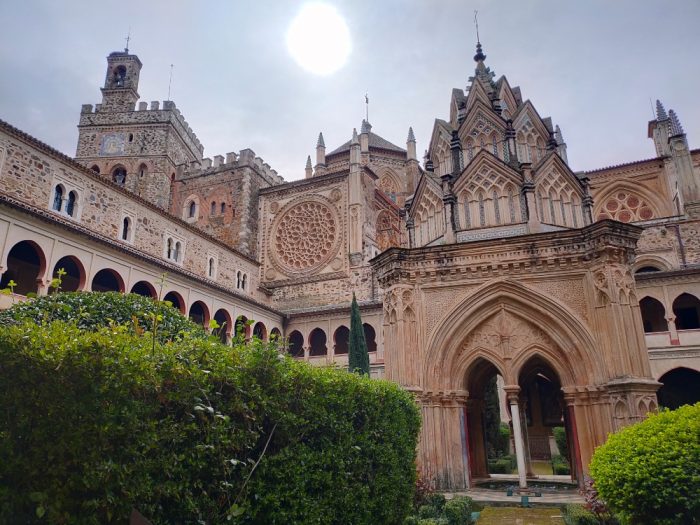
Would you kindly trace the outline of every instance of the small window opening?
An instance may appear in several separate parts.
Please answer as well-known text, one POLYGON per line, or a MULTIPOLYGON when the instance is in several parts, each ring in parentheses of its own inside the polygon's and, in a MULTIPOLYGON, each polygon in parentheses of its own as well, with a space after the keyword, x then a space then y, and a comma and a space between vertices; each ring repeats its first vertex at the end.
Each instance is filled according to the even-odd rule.
POLYGON ((211 203, 210 215, 215 215, 216 211, 216 203, 214 202, 211 203))
POLYGON ((91 168, 91 170, 98 174, 100 173, 100 169, 97 165, 93 165, 91 168))
POLYGON ((196 213, 196 205, 194 201, 193 201, 189 203, 188 216, 190 218, 194 218, 196 213))
POLYGON ((77 197, 77 195, 75 191, 71 191, 69 194, 68 199, 66 206, 66 212, 69 216, 73 217, 74 216, 75 208, 77 197))
POLYGON ((181 258, 181 244, 178 240, 175 245, 174 254, 174 259, 176 262, 180 262, 181 258))
POLYGON ((60 212, 62 208, 63 192, 63 187, 58 184, 55 188, 54 198, 53 202, 52 209, 60 212))
POLYGON ((133 133, 129 133, 128 136, 128 142, 133 142, 134 137, 133 133))
POLYGON ((127 216, 123 219, 122 236, 122 240, 127 241, 129 240, 130 220, 127 216))
POLYGON ((224 214, 226 209, 226 205, 223 201, 220 206, 220 210, 222 214, 224 214))
POLYGON ((121 167, 118 167, 114 169, 112 177, 114 183, 121 186, 125 184, 127 174, 125 168, 121 167))
POLYGON ((173 257, 173 239, 168 237, 167 241, 166 258, 168 259, 172 259, 173 257))
POLYGON ((208 264, 208 273, 209 277, 213 277, 214 275, 214 259, 212 258, 210 258, 208 264))

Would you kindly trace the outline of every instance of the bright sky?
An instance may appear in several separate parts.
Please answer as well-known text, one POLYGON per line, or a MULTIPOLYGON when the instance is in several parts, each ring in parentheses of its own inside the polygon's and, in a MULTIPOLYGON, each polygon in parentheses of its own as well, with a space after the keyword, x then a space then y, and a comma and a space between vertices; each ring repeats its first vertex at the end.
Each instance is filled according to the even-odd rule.
POLYGON ((404 148, 409 125, 413 125, 421 158, 436 118, 448 118, 451 88, 464 88, 473 71, 475 38, 473 11, 479 9, 480 32, 488 66, 520 88, 542 114, 561 126, 573 170, 590 169, 654 156, 653 145, 646 135, 651 112, 649 99, 661 98, 667 109, 676 109, 692 147, 700 147, 700 106, 697 101, 700 72, 698 65, 700 5, 699 0, 589 0, 585 2, 538 0, 502 2, 475 0, 327 0, 348 25, 352 46, 345 67, 321 77, 299 66, 287 49, 286 37, 289 26, 305 2, 273 0, 209 0, 201 3, 176 0, 65 0, 0 0, 0 117, 71 156, 75 153, 80 104, 100 102, 108 52, 122 49, 127 32, 131 30, 130 50, 143 61, 139 90, 142 101, 166 100, 170 65, 175 63, 172 97, 205 147, 205 157, 250 147, 289 181, 303 177, 306 155, 314 155, 318 131, 323 131, 328 151, 350 139, 353 127, 359 128, 365 111, 364 94, 369 92, 372 131, 404 148))

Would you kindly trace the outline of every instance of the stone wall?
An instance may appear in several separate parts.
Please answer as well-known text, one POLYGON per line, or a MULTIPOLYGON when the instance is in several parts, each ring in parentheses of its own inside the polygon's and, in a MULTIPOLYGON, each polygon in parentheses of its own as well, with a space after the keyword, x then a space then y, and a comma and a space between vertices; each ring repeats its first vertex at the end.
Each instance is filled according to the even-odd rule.
MULTIPOLYGON (((258 291, 258 264, 253 260, 229 248, 217 240, 197 232, 194 227, 168 214, 90 171, 81 167, 66 157, 3 123, 0 127, 0 186, 4 194, 25 204, 43 210, 51 210, 54 197, 54 188, 59 184, 65 188, 65 196, 70 191, 77 191, 78 199, 72 220, 96 233, 112 239, 115 244, 125 243, 149 255, 165 259, 167 237, 182 243, 182 258, 179 264, 184 270, 205 278, 212 278, 221 285, 235 290, 238 270, 248 274, 248 293, 260 300, 266 300, 266 296, 258 291), (130 240, 121 240, 124 217, 129 217, 133 226, 130 240), (216 274, 208 277, 208 258, 215 258, 216 274)), ((61 217, 68 217, 64 212, 61 217)))

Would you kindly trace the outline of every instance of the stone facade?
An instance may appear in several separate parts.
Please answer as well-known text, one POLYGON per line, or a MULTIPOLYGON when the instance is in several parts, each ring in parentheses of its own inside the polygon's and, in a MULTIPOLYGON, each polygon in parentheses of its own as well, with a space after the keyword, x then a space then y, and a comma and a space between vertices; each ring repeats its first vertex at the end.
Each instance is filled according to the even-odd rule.
POLYGON ((579 173, 569 167, 562 131, 503 77, 496 80, 478 44, 475 70, 466 90, 453 89, 448 119, 436 119, 422 167, 417 160, 415 136, 410 128, 404 149, 377 135, 366 120, 346 143, 327 153, 322 133, 317 140, 315 166, 308 156, 303 180, 287 182, 250 149, 204 159, 202 146, 172 101, 137 103, 141 61, 127 52, 109 54, 101 104, 82 106, 76 159, 71 159, 5 123, 0 123, 0 289, 12 279, 20 282, 15 300, 31 292, 44 293, 57 268, 67 268, 66 287, 75 290, 117 290, 167 298, 190 317, 206 325, 212 317, 225 326, 221 339, 229 337, 236 322, 255 320, 250 331, 266 339, 274 330, 285 338, 290 355, 320 365, 346 367, 350 301, 355 294, 362 312, 373 377, 386 377, 415 393, 424 415, 419 457, 421 472, 441 489, 463 489, 489 477, 483 413, 486 385, 496 377, 501 393, 501 412, 511 425, 521 487, 525 489, 532 459, 549 457, 552 426, 565 426, 571 452, 572 478, 581 482, 594 449, 619 427, 639 420, 661 403, 674 404, 690 380, 700 383, 700 150, 690 150, 677 115, 657 104, 657 118, 647 125, 656 150, 655 158, 579 173))

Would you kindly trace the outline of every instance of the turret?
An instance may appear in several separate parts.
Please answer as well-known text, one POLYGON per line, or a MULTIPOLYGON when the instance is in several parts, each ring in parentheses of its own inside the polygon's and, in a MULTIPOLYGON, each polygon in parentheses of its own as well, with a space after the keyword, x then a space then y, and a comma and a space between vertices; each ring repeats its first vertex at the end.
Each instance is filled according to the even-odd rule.
POLYGON ((325 153, 325 144, 324 139, 322 133, 319 133, 319 135, 316 147, 316 167, 325 167, 326 162, 325 153))
POLYGON ((416 147, 416 141, 412 127, 409 127, 407 140, 406 144, 407 154, 407 160, 417 160, 416 147))
POLYGON ((313 176, 313 172, 310 154, 307 158, 305 169, 305 178, 310 178, 313 176))
POLYGON ((364 119, 362 121, 361 130, 360 137, 359 135, 360 151, 363 153, 369 153, 369 135, 371 131, 372 127, 370 123, 364 119))
POLYGON ((354 166, 359 167, 360 163, 360 155, 361 147, 360 143, 356 129, 353 129, 353 132, 350 149, 350 161, 351 173, 354 166))
POLYGON ((108 62, 104 86, 101 90, 103 94, 103 98, 100 111, 105 112, 128 111, 134 111, 139 95, 137 91, 140 71, 142 67, 142 63, 136 55, 129 54, 128 49, 123 52, 113 52, 106 58, 108 62))

